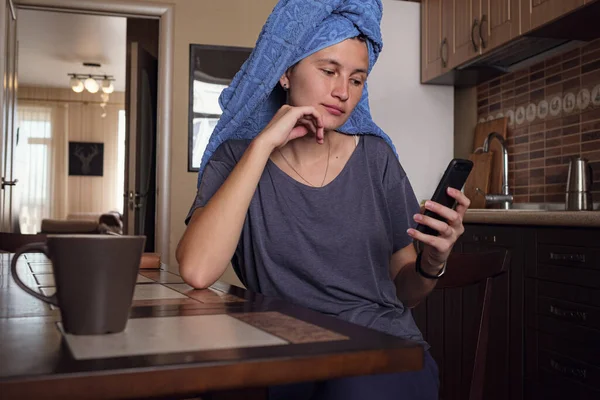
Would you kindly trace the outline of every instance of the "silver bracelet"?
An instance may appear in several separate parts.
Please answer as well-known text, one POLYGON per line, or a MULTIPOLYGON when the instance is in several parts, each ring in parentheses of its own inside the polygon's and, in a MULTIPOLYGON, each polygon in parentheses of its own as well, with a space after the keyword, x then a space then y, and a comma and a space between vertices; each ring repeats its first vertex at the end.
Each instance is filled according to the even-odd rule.
POLYGON ((415 264, 415 268, 418 274, 426 278, 431 279, 438 279, 442 277, 445 273, 446 269, 447 261, 445 261, 441 270, 436 275, 432 275, 423 270, 421 266, 421 262, 423 251, 419 251, 417 257, 415 264))

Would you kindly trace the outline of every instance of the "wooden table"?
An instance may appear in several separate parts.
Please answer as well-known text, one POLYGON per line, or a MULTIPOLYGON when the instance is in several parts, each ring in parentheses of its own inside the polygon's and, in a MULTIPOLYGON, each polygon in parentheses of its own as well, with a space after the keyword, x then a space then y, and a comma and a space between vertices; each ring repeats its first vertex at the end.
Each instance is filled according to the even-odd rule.
MULTIPOLYGON (((245 388, 262 388, 272 385, 358 375, 419 370, 423 364, 423 348, 418 344, 362 327, 272 298, 218 282, 209 289, 196 291, 184 284, 179 276, 162 270, 141 270, 126 333, 137 322, 178 321, 184 318, 168 319, 163 318, 211 316, 242 322, 243 326, 283 342, 278 345, 247 346, 236 344, 235 332, 214 331, 214 342, 218 343, 225 336, 235 341, 227 347, 126 356, 113 356, 82 359, 76 356, 67 337, 59 329, 60 311, 26 294, 15 284, 10 275, 10 255, 4 253, 0 258, 0 397, 4 400, 14 398, 115 398, 186 397, 245 388)), ((38 255, 28 255, 20 259, 19 272, 24 282, 46 293, 54 291, 50 264, 38 255)), ((174 332, 161 343, 176 346, 179 337, 190 332, 174 332)))

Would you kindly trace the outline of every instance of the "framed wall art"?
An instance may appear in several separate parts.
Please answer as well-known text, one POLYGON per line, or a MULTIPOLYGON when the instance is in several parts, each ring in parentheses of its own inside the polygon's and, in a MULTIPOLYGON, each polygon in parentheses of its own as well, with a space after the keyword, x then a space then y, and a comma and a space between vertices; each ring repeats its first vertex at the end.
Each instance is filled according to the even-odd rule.
POLYGON ((103 176, 103 167, 104 145, 103 143, 80 142, 69 142, 69 176, 103 176))

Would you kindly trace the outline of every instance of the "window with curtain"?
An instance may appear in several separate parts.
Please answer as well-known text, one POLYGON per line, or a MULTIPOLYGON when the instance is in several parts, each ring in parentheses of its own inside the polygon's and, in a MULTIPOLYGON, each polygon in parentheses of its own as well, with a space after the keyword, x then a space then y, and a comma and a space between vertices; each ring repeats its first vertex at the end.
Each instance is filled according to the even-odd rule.
POLYGON ((210 137, 220 118, 222 113, 218 100, 222 92, 229 84, 251 53, 252 48, 190 44, 189 112, 188 129, 188 172, 197 172, 210 137))
POLYGON ((16 148, 15 158, 16 174, 20 182, 17 194, 18 200, 20 228, 22 233, 33 234, 39 232, 43 218, 49 218, 52 213, 52 205, 50 187, 52 180, 52 108, 41 106, 20 106, 17 113, 19 134, 19 138, 16 148))
POLYGON ((194 80, 193 85, 193 91, 194 95, 193 100, 193 137, 192 142, 193 151, 192 166, 199 167, 201 163, 201 159, 208 144, 209 139, 222 113, 218 100, 221 93, 227 86, 225 85, 203 82, 198 80, 194 80))

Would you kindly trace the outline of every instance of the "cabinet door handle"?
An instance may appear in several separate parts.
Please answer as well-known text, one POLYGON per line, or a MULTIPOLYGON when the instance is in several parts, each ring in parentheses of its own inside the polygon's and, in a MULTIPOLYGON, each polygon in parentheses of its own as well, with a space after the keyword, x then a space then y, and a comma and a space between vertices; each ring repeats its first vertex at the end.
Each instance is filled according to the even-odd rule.
POLYGON ((550 367, 554 370, 566 376, 581 379, 587 378, 587 368, 582 368, 569 366, 562 364, 554 359, 550 358, 550 367))
POLYGON ((484 13, 484 15, 482 15, 481 21, 479 25, 479 34, 481 46, 484 50, 487 46, 487 45, 483 37, 482 26, 483 28, 484 22, 487 22, 487 17, 484 13))
POLYGON ((448 45, 447 38, 444 38, 441 43, 440 52, 440 56, 442 64, 442 67, 445 68, 447 67, 447 56, 445 59, 444 54, 444 48, 446 48, 447 50, 448 45))
MULTIPOLYGON (((478 46, 475 40, 475 30, 479 24, 479 22, 478 18, 473 19, 473 23, 471 33, 471 37, 473 48, 475 52, 478 52, 479 50, 478 46)), ((481 27, 480 30, 481 32, 481 27)))
POLYGON ((482 236, 478 235, 473 235, 472 238, 473 241, 480 242, 495 243, 497 242, 497 238, 496 235, 487 236, 487 235, 482 236))
POLYGON ((554 315, 560 317, 569 318, 575 320, 582 321, 586 321, 588 316, 587 312, 582 311, 570 310, 566 310, 550 304, 549 308, 549 312, 554 315))
POLYGON ((560 261, 572 261, 581 263, 585 263, 586 261, 586 256, 585 254, 577 253, 568 254, 550 252, 549 256, 551 260, 560 261))

